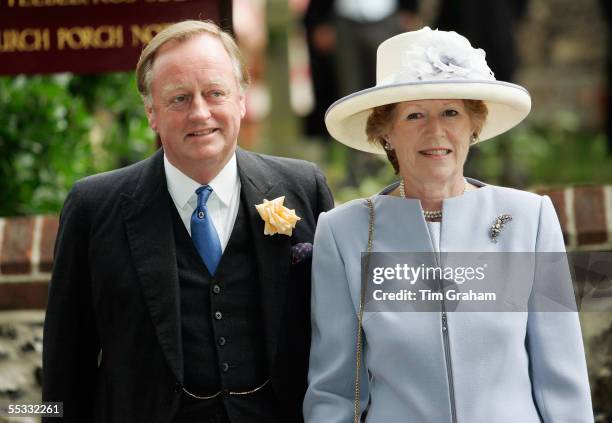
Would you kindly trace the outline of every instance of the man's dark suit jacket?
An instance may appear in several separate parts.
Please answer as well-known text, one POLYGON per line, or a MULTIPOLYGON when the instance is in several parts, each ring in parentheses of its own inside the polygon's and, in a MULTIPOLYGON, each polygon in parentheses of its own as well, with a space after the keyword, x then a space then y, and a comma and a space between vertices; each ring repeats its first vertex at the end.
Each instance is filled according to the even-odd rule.
MULTIPOLYGON (((61 215, 45 322, 43 361, 43 401, 63 401, 65 421, 94 422, 170 422, 178 406, 183 379, 179 301, 179 288, 171 212, 172 203, 167 188, 163 162, 163 153, 161 149, 151 157, 126 168, 90 177, 78 182, 68 196, 61 215)), ((310 338, 310 260, 291 265, 291 247, 298 243, 312 243, 318 214, 333 207, 332 197, 323 176, 315 165, 303 161, 265 156, 237 149, 236 154, 242 194, 250 206, 248 210, 260 285, 266 352, 272 387, 282 407, 279 411, 283 422, 302 422, 301 406, 306 387, 310 338), (285 205, 301 217, 291 237, 278 234, 271 236, 264 235, 264 223, 253 205, 285 195, 285 205)))

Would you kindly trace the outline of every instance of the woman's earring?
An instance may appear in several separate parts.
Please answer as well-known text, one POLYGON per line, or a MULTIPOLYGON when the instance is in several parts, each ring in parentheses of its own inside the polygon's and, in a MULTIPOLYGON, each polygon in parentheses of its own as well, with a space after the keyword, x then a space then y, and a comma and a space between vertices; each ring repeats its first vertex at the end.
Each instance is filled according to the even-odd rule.
POLYGON ((391 145, 386 139, 384 145, 385 146, 383 146, 386 151, 390 151, 394 149, 392 147, 391 145))
POLYGON ((478 140, 477 134, 473 133, 470 138, 470 144, 475 144, 478 140))

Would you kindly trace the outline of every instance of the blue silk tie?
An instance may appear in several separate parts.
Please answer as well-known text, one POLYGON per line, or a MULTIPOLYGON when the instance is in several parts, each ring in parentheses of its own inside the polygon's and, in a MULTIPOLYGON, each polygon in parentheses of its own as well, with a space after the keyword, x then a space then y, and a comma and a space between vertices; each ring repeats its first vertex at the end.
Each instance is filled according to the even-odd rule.
POLYGON ((213 191, 210 186, 206 185, 196 189, 197 198, 197 205, 191 217, 191 234, 194 244, 211 275, 214 275, 222 255, 222 251, 220 241, 217 233, 209 214, 206 204, 210 195, 213 191))

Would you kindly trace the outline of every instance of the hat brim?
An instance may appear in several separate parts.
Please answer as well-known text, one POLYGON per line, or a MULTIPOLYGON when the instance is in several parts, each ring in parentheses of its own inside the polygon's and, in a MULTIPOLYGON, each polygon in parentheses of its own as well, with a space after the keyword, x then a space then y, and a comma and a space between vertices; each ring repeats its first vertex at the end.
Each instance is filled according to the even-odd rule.
POLYGON ((362 151, 379 154, 386 154, 380 145, 368 142, 365 130, 367 120, 373 108, 382 105, 407 101, 433 99, 465 99, 484 101, 488 109, 488 115, 479 137, 479 141, 490 139, 510 129, 520 123, 529 113, 531 106, 531 99, 527 90, 521 86, 501 81, 445 80, 394 84, 373 87, 357 92, 338 100, 329 107, 325 116, 325 122, 328 130, 332 137, 348 146, 362 151))

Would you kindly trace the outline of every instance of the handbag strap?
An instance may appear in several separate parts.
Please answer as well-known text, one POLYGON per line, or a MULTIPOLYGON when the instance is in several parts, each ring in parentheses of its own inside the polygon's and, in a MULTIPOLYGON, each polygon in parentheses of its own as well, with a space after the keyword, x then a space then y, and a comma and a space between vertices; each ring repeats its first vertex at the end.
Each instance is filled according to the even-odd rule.
POLYGON ((362 270, 361 279, 360 300, 358 318, 358 322, 356 346, 356 367, 354 401, 354 423, 360 423, 360 379, 363 337, 362 324, 364 311, 365 295, 365 290, 367 279, 370 255, 372 251, 372 247, 374 232, 374 222, 375 214, 373 200, 367 197, 366 201, 369 212, 368 235, 367 251, 362 270))

